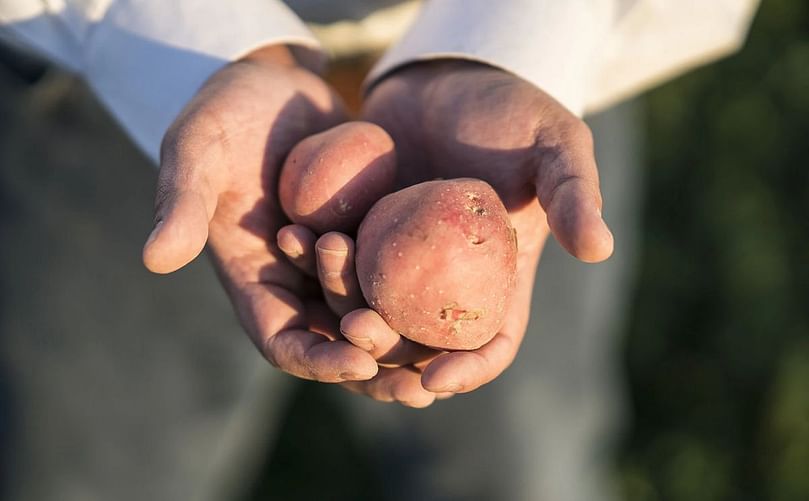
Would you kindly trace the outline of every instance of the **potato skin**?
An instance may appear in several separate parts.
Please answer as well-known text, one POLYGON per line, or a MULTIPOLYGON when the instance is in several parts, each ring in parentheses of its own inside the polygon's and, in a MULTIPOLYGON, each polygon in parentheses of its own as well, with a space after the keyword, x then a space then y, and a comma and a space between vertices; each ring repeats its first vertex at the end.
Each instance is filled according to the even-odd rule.
POLYGON ((356 269, 363 294, 370 307, 377 311, 392 328, 408 339, 432 347, 447 350, 472 350, 484 345, 502 328, 507 308, 515 286, 517 249, 516 237, 505 208, 495 192, 487 183, 474 179, 455 179, 421 183, 386 196, 375 204, 360 225, 356 250, 356 269))
POLYGON ((394 189, 396 166, 393 141, 383 129, 376 125, 366 122, 349 122, 307 138, 296 145, 289 154, 281 171, 278 190, 281 207, 292 222, 306 226, 318 234, 334 231, 353 233, 368 210, 378 199, 394 189))

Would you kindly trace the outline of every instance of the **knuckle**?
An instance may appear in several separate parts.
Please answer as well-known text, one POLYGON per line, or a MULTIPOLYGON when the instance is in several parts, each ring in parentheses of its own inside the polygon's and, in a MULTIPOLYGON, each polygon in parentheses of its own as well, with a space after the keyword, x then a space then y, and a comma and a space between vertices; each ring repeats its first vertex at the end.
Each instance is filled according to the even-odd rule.
POLYGON ((353 270, 349 269, 337 270, 325 270, 321 269, 321 278, 324 283, 329 289, 335 289, 335 291, 342 294, 346 294, 346 284, 353 276, 353 270))
POLYGON ((380 402, 389 403, 397 402, 395 398, 390 391, 385 391, 385 388, 377 386, 369 388, 368 392, 368 396, 380 402))
POLYGON ((274 341, 274 336, 270 336, 272 337, 267 338, 260 348, 260 350, 265 359, 276 369, 282 369, 276 355, 275 350, 273 345, 274 341))
POLYGON ((223 152, 216 150, 227 146, 230 140, 226 123, 221 107, 212 103, 196 104, 192 101, 191 105, 180 114, 165 132, 161 141, 159 157, 161 166, 161 171, 166 168, 175 169, 189 163, 186 160, 223 152))
POLYGON ((161 182, 157 185, 154 204, 154 215, 155 223, 162 218, 162 214, 164 213, 169 202, 172 197, 173 190, 168 183, 161 182))
POLYGON ((566 126, 563 134, 568 143, 575 144, 580 144, 592 149, 594 142, 592 130, 583 120, 574 117, 566 126))
POLYGON ((399 380, 392 385, 391 391, 391 395, 395 400, 403 405, 411 407, 422 406, 425 401, 425 395, 420 394, 425 390, 420 391, 416 388, 409 384, 407 380, 399 380))
POLYGON ((172 123, 164 134, 160 144, 159 155, 161 166, 166 164, 166 159, 174 156, 175 149, 178 142, 178 138, 181 136, 181 132, 183 125, 183 119, 179 119, 172 123))

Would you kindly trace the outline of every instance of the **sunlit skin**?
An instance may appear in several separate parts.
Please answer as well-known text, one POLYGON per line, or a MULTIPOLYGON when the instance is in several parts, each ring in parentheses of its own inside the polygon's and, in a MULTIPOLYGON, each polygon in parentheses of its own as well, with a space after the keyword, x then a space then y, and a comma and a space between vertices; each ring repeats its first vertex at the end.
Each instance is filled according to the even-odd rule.
POLYGON ((155 214, 156 227, 143 249, 146 268, 158 273, 169 273, 191 262, 207 244, 210 256, 244 329, 266 359, 285 372, 302 378, 338 383, 379 400, 420 407, 457 393, 470 391, 498 376, 514 359, 527 324, 535 267, 549 231, 575 256, 590 263, 606 259, 612 251, 612 238, 600 216, 601 201, 590 133, 583 123, 544 93, 506 72, 468 63, 428 63, 407 67, 382 80, 369 94, 363 117, 384 127, 396 142, 401 187, 435 177, 480 177, 494 186, 506 205, 519 236, 518 288, 503 331, 477 351, 440 354, 400 338, 373 311, 365 309, 353 271, 353 242, 345 235, 330 232, 318 239, 302 226, 278 231, 288 223, 278 204, 277 178, 285 156, 300 140, 346 121, 341 102, 320 78, 298 65, 285 48, 262 49, 220 71, 207 82, 174 123, 163 141, 155 214), (318 276, 324 294, 316 290, 318 276))
POLYGON ((610 257, 613 245, 612 236, 601 217, 601 200, 591 135, 585 124, 546 94, 518 78, 497 69, 471 63, 446 61, 413 65, 394 73, 371 91, 364 109, 364 119, 377 123, 390 133, 397 147, 399 187, 435 178, 477 177, 493 185, 507 207, 519 240, 517 291, 510 306, 505 326, 490 343, 472 352, 438 353, 400 337, 374 312, 364 307, 350 312, 350 308, 363 303, 353 266, 353 243, 348 236, 331 232, 316 241, 316 236, 299 224, 282 229, 278 237, 295 243, 298 261, 308 273, 330 278, 322 283, 327 301, 342 318, 341 331, 346 338, 375 357, 383 368, 372 381, 344 383, 347 388, 384 401, 398 401, 408 406, 427 406, 435 399, 473 390, 497 377, 513 361, 526 330, 536 266, 546 239, 551 232, 570 253, 585 262, 598 262, 610 257))
POLYGON ((277 247, 276 233, 286 222, 276 197, 279 168, 290 149, 301 140, 345 121, 343 107, 330 88, 317 76, 299 66, 285 48, 277 47, 259 51, 221 70, 206 83, 173 124, 163 140, 155 213, 156 227, 143 249, 145 267, 156 273, 169 273, 192 261, 207 244, 212 261, 244 329, 267 360, 280 369, 298 377, 327 382, 339 382, 370 379, 377 373, 377 363, 369 353, 338 337, 336 322, 305 274, 295 267, 277 247))

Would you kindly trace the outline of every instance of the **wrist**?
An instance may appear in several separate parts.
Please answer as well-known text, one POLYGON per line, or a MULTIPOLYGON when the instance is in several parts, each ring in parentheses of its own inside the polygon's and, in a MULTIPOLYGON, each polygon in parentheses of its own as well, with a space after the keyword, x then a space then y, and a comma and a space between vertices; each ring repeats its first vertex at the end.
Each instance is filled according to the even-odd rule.
POLYGON ((293 68, 294 67, 303 68, 317 74, 323 71, 325 64, 325 57, 321 52, 301 46, 278 43, 263 46, 253 50, 235 61, 233 63, 243 63, 265 65, 270 65, 293 68))
POLYGON ((479 71, 488 71, 508 73, 500 69, 480 62, 455 58, 445 58, 411 62, 394 69, 375 82, 366 90, 369 97, 378 87, 384 87, 387 82, 402 80, 406 81, 415 88, 425 89, 431 84, 444 77, 479 71))
POLYGON ((269 44, 253 50, 240 58, 235 62, 243 62, 263 64, 269 63, 290 66, 296 65, 297 62, 289 47, 284 44, 269 44))
MULTIPOLYGON (((380 112, 386 115, 391 107, 407 111, 406 115, 412 125, 422 122, 422 112, 438 109, 469 98, 468 92, 481 86, 497 86, 522 79, 506 71, 480 62, 454 58, 444 58, 410 63, 395 69, 376 82, 374 86, 367 91, 366 112, 370 111, 372 116, 380 112)), ((397 117, 401 120, 406 117, 397 117)))

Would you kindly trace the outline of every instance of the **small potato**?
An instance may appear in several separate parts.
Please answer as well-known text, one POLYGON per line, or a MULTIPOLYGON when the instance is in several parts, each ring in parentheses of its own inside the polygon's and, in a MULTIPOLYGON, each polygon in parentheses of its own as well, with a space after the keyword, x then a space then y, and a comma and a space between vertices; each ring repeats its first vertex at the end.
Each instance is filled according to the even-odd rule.
POLYGON ((296 145, 288 155, 280 175, 279 192, 281 207, 292 222, 306 226, 318 234, 334 231, 353 233, 368 210, 378 199, 393 190, 396 172, 394 145, 392 140, 382 128, 368 122, 349 122, 305 139, 296 145))
POLYGON ((516 237, 505 208, 494 190, 485 182, 474 179, 455 179, 421 183, 386 196, 375 204, 360 225, 356 246, 356 268, 363 295, 370 306, 404 337, 430 347, 447 350, 469 350, 478 348, 493 338, 503 325, 507 307, 515 286, 517 246, 516 237))

